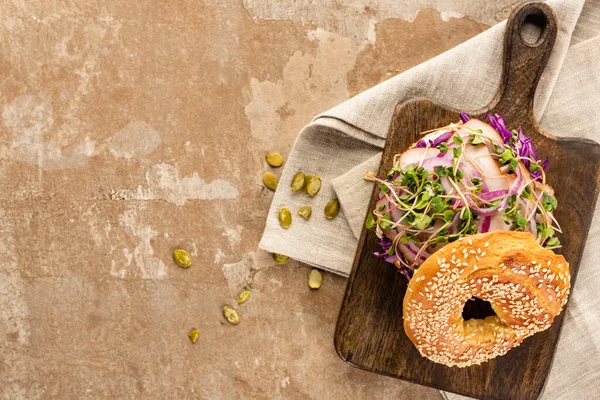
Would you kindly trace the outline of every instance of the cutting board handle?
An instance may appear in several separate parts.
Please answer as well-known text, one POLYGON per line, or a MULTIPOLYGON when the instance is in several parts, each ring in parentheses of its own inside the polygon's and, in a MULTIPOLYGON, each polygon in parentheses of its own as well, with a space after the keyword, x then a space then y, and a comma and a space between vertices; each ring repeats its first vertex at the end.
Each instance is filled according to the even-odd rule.
POLYGON ((515 112, 533 115, 533 105, 536 88, 549 58, 557 36, 557 21, 554 13, 548 4, 540 2, 523 3, 514 10, 508 20, 504 43, 504 55, 502 79, 497 97, 498 101, 494 107, 495 112, 504 113, 510 109, 513 116, 515 112))

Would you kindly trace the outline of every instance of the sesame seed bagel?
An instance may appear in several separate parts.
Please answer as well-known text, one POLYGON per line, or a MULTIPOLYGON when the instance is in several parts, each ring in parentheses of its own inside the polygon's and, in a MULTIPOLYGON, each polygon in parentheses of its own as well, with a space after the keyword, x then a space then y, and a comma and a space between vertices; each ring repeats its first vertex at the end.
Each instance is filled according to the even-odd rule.
POLYGON ((567 300, 570 288, 569 266, 563 256, 541 247, 531 232, 495 231, 469 236, 445 246, 427 259, 417 270, 409 283, 403 306, 405 332, 423 356, 435 362, 450 366, 464 367, 484 362, 501 355, 520 344, 525 338, 548 328, 563 308, 567 300), (470 319, 465 321, 462 316, 464 304, 473 296, 489 302, 497 315, 482 319, 470 319))

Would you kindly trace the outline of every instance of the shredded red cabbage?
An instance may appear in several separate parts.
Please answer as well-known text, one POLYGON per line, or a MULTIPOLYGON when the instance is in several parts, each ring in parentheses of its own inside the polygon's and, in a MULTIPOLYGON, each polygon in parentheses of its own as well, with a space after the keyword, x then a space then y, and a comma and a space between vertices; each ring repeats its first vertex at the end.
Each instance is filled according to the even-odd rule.
POLYGON ((412 270, 408 270, 407 268, 403 268, 399 271, 401 271, 408 281, 410 281, 413 275, 414 275, 414 271, 412 270))
POLYGON ((377 257, 380 258, 384 258, 389 255, 387 254, 388 250, 392 247, 392 242, 387 236, 383 236, 377 244, 378 245, 382 248, 383 252, 376 252, 372 253, 377 257))
MULTIPOLYGON (((514 137, 513 133, 508 130, 504 118, 499 114, 488 114, 487 116, 491 126, 500 134, 503 139, 505 144, 511 147, 521 157, 526 157, 537 161, 538 157, 537 153, 529 137, 523 133, 521 127, 518 128, 516 138, 514 137)), ((538 169, 529 173, 533 179, 539 179, 543 173, 538 169)), ((540 164, 544 171, 546 170, 549 164, 549 160, 547 157, 544 162, 540 164)), ((522 159, 523 163, 528 170, 530 170, 531 162, 527 159, 522 159)))
POLYGON ((429 143, 429 147, 435 147, 439 145, 444 142, 446 142, 452 137, 453 133, 454 132, 448 131, 434 139, 433 141, 427 141, 423 139, 419 140, 415 146, 415 147, 420 148, 427 147, 427 143, 429 143))

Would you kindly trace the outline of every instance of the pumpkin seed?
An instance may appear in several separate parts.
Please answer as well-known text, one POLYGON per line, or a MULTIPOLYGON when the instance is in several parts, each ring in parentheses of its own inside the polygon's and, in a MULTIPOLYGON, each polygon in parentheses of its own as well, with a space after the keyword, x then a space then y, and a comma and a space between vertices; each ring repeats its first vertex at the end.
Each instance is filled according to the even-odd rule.
POLYGON ((273 258, 277 264, 284 264, 288 262, 289 261, 289 257, 281 254, 273 253, 273 258))
POLYGON ((199 330, 197 329, 193 329, 189 332, 188 336, 191 342, 194 343, 195 343, 199 336, 199 330))
POLYGON ((236 325, 239 324, 240 320, 240 315, 238 311, 238 310, 231 306, 225 306, 223 309, 223 314, 227 321, 232 324, 236 325))
POLYGON ((322 274, 316 269, 312 269, 309 275, 308 282, 309 287, 312 289, 318 289, 320 288, 322 284, 323 278, 322 274))
POLYGON ((248 290, 241 292, 237 300, 237 302, 238 304, 242 304, 246 302, 250 297, 251 294, 248 290))
POLYGON ((324 214, 327 219, 332 219, 336 217, 338 215, 339 211, 339 202, 337 199, 333 199, 328 202, 324 209, 324 214))
POLYGON ((176 249, 173 253, 173 258, 176 264, 181 267, 186 268, 190 267, 191 263, 192 263, 192 259, 189 253, 186 251, 182 249, 176 249))
POLYGON ((306 220, 307 220, 311 217, 312 211, 312 207, 310 206, 303 206, 296 212, 301 216, 306 220))
POLYGON ((290 226, 292 222, 292 217, 291 213, 289 209, 284 207, 279 210, 279 220, 280 224, 283 228, 288 229, 290 226))
POLYGON ((265 158, 268 164, 273 167, 279 167, 283 164, 284 160, 282 156, 279 153, 275 152, 270 152, 266 154, 265 158))
POLYGON ((291 185, 291 189, 293 192, 297 192, 302 191, 305 185, 305 174, 302 172, 297 172, 292 179, 291 185))
POLYGON ((306 190, 311 196, 315 196, 319 191, 321 187, 321 178, 318 176, 308 176, 306 180, 306 190))
POLYGON ((278 180, 277 176, 270 172, 265 172, 262 177, 264 185, 268 188, 274 191, 276 190, 278 184, 278 180))

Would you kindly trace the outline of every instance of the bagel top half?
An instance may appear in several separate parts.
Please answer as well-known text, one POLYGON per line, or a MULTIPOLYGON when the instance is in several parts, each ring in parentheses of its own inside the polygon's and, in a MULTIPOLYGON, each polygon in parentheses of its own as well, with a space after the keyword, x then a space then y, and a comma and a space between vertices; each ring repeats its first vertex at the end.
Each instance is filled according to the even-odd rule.
POLYGON ((570 288, 569 266, 564 257, 540 246, 531 232, 496 231, 469 236, 445 246, 430 257, 417 269, 408 286, 403 306, 405 332, 423 356, 441 364, 463 367, 484 362, 505 353, 522 342, 525 338, 548 328, 563 308, 567 300, 570 288), (474 296, 489 302, 496 314, 485 319, 463 320, 462 313, 465 302, 474 296))

